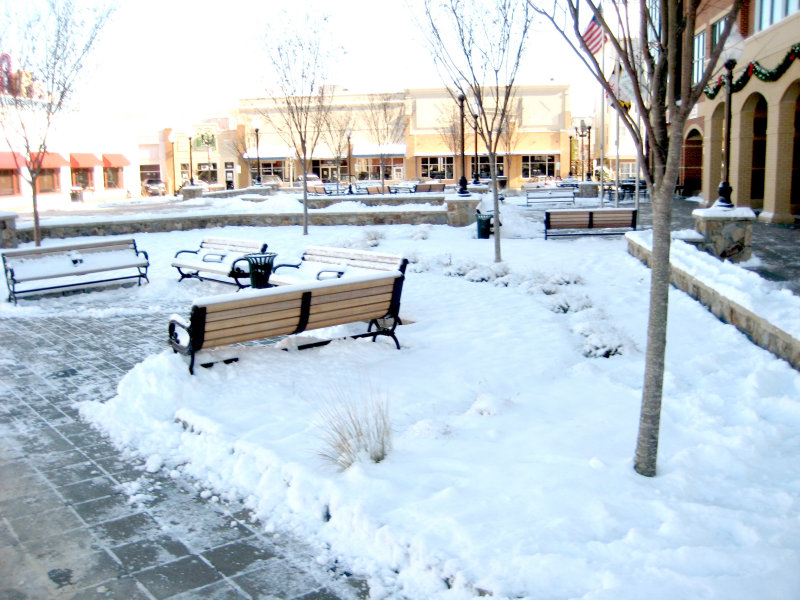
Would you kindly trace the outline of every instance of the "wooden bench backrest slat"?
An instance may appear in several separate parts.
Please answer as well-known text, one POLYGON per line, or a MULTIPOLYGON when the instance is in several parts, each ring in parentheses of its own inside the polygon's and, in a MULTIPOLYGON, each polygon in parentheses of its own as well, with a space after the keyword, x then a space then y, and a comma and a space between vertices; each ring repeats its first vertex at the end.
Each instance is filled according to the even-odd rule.
POLYGON ((301 308, 299 303, 294 306, 286 306, 281 310, 277 310, 266 312, 262 312, 255 314, 242 314, 237 311, 232 311, 228 318, 214 321, 206 321, 206 333, 215 331, 219 331, 234 327, 272 321, 279 321, 283 319, 298 318, 301 308))
POLYGON ((382 254, 366 251, 321 247, 308 247, 302 256, 304 261, 332 264, 344 264, 355 267, 372 269, 395 270, 400 270, 404 260, 402 256, 398 255, 382 254))
POLYGON ((230 319, 249 318, 261 314, 269 314, 286 310, 291 310, 299 308, 300 304, 300 298, 286 300, 278 302, 273 302, 266 306, 262 304, 255 306, 235 308, 236 309, 207 312, 206 317, 206 327, 225 327, 224 323, 230 319), (222 323, 219 325, 215 324, 222 323))
POLYGON ((240 240, 220 238, 204 238, 200 245, 200 249, 211 249, 226 250, 245 253, 254 252, 260 252, 265 243, 254 240, 240 240))

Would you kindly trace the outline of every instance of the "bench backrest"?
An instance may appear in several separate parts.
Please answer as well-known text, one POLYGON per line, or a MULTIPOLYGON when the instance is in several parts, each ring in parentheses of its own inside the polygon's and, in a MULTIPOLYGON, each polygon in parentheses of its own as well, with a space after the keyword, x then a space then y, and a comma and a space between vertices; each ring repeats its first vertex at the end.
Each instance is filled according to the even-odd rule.
POLYGON ((362 250, 343 248, 313 246, 306 248, 301 260, 310 262, 343 265, 360 268, 391 271, 397 270, 404 273, 408 261, 400 255, 384 254, 362 250))
POLYGON ((365 275, 345 280, 341 279, 260 290, 247 290, 237 293, 197 300, 191 309, 190 334, 194 351, 237 343, 297 333, 308 330, 360 321, 399 316, 400 298, 404 276, 398 271, 365 275))
POLYGON ((529 198, 574 198, 575 190, 572 188, 545 189, 539 188, 530 188, 526 193, 529 198))
POLYGON ((631 209, 565 209, 567 210, 545 211, 545 229, 571 229, 636 227, 636 209, 631 209))
POLYGON ((419 193, 420 192, 430 192, 431 190, 431 184, 427 183, 418 183, 415 189, 415 192, 419 193))
POLYGON ((433 192, 443 192, 445 188, 445 184, 443 183, 430 183, 428 191, 433 192))
POLYGON ((95 252, 104 252, 124 250, 131 250, 136 251, 136 244, 134 239, 130 238, 126 239, 116 239, 107 241, 34 248, 30 249, 12 250, 3 251, 4 260, 10 258, 24 259, 42 257, 50 255, 77 251, 83 254, 87 254, 95 252))
POLYGON ((245 240, 211 237, 203 239, 200 245, 200 249, 221 250, 238 253, 257 253, 266 251, 269 244, 253 240, 245 240))

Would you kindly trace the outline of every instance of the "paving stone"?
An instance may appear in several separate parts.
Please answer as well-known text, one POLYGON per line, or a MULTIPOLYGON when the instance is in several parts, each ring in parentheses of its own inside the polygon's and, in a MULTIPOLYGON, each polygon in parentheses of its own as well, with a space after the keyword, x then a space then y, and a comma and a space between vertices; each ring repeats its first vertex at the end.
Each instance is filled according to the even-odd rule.
POLYGON ((222 578, 222 576, 206 563, 196 556, 192 555, 135 574, 136 579, 146 587, 148 591, 157 598, 166 598, 194 588, 203 587, 222 578))
POLYGON ((127 572, 133 573, 159 565, 172 562, 179 558, 189 555, 190 551, 178 540, 163 535, 147 539, 124 544, 111 548, 111 552, 115 555, 127 572))
POLYGON ((203 557, 224 575, 229 577, 264 566, 267 561, 277 556, 275 548, 256 536, 212 549, 203 553, 203 557))
POLYGON ((82 420, 75 402, 114 397, 119 380, 136 362, 164 348, 163 332, 169 315, 139 315, 99 320, 73 317, 0 319, 1 351, 12 352, 14 369, 0 361, 0 600, 51 598, 78 599, 203 598, 216 599, 313 597, 351 599, 363 597, 344 588, 339 593, 331 575, 283 535, 280 548, 256 532, 260 527, 240 502, 210 502, 200 498, 194 482, 162 473, 146 473, 142 459, 121 454, 107 438, 82 420), (243 578, 245 588, 231 578, 243 578))

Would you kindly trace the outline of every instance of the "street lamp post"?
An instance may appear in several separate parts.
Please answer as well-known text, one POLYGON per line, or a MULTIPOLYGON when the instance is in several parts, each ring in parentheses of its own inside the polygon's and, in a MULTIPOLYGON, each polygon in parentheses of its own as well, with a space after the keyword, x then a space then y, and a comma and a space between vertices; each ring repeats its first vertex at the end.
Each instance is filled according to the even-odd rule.
POLYGON ((458 97, 460 112, 460 141, 461 163, 461 176, 459 182, 459 187, 458 194, 463 195, 469 195, 469 191, 467 189, 467 179, 465 173, 465 154, 464 145, 465 141, 464 110, 465 95, 461 93, 458 97))
POLYGON ((592 167, 591 152, 591 124, 587 128, 587 134, 588 138, 587 143, 587 161, 588 179, 592 180, 593 171, 592 167))
POLYGON ((178 184, 177 186, 178 177, 176 169, 176 163, 175 148, 176 136, 174 130, 169 133, 168 140, 170 142, 171 146, 173 162, 173 195, 177 196, 178 184))
POLYGON ((569 168, 568 176, 573 178, 573 162, 572 158, 573 154, 573 136, 569 136, 569 151, 568 170, 569 168))
POLYGON ((726 208, 733 208, 733 203, 731 199, 733 190, 729 182, 730 165, 732 154, 731 149, 732 96, 733 70, 743 53, 743 46, 744 40, 735 25, 726 41, 720 59, 725 69, 725 85, 726 89, 725 100, 724 127, 724 142, 722 180, 718 189, 719 197, 714 205, 726 208))
POLYGON ((192 135, 188 136, 189 148, 190 167, 189 171, 190 179, 190 185, 194 186, 193 173, 193 168, 192 145, 192 135))
POLYGON ((351 163, 352 154, 351 137, 352 131, 348 128, 346 132, 347 136, 347 146, 348 152, 347 165, 348 187, 348 194, 351 195, 353 194, 352 186, 351 163))
POLYGON ((253 119, 252 124, 255 133, 256 143, 257 165, 256 185, 261 185, 262 181, 260 163, 259 135, 260 127, 260 121, 257 117, 253 119))
POLYGON ((732 72, 737 62, 735 58, 730 58, 723 63, 726 70, 725 77, 726 94, 725 97, 724 140, 723 163, 722 180, 719 186, 718 191, 719 196, 715 205, 726 208, 732 208, 733 204, 731 199, 732 191, 729 181, 729 169, 731 154, 731 128, 732 110, 731 106, 732 96, 732 72))
POLYGON ((479 178, 478 159, 478 115, 477 111, 473 111, 472 115, 474 119, 474 155, 473 184, 478 185, 480 182, 479 178))
POLYGON ((580 178, 584 179, 585 174, 587 174, 591 167, 591 150, 590 146, 591 142, 591 124, 587 126, 586 119, 581 118, 573 121, 575 132, 575 137, 580 138, 580 155, 578 169, 580 178), (588 155, 587 166, 584 162, 584 138, 587 138, 586 154, 588 155))

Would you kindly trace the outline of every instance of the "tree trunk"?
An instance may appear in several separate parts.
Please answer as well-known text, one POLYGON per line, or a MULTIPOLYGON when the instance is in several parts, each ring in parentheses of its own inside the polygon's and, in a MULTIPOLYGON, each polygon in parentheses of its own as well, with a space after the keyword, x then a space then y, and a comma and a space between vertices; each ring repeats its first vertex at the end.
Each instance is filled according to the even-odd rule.
POLYGON ((31 182, 32 188, 32 202, 34 226, 34 242, 37 247, 41 245, 41 241, 40 222, 38 208, 37 185, 37 179, 33 177, 31 182))
POLYGON ((500 210, 496 161, 496 154, 489 151, 490 173, 492 185, 493 197, 493 211, 494 215, 493 220, 494 234, 495 263, 502 262, 501 249, 501 237, 500 210))
POLYGON ((655 476, 658 447, 667 333, 668 301, 670 282, 671 208, 673 186, 669 186, 667 181, 662 181, 661 188, 654 190, 653 207, 653 243, 651 265, 650 301, 644 383, 634 468, 638 474, 651 477, 655 476))

